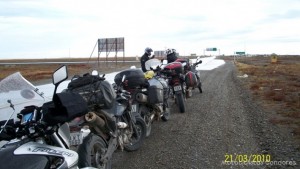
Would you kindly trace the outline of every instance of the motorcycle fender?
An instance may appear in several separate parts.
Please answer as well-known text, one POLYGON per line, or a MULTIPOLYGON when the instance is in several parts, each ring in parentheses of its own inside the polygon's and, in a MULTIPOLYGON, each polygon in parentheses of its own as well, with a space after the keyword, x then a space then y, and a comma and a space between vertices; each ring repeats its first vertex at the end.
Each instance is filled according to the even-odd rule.
POLYGON ((29 142, 27 143, 22 145, 14 151, 14 154, 17 155, 27 155, 25 154, 32 155, 37 155, 52 156, 59 157, 64 159, 64 163, 62 164, 63 168, 70 168, 76 165, 77 165, 78 160, 78 156, 77 152, 59 147, 42 144, 34 142, 29 142))
POLYGON ((177 95, 182 94, 182 91, 175 91, 176 96, 177 95))
POLYGON ((64 124, 60 126, 57 132, 58 132, 58 134, 67 146, 70 147, 70 130, 69 125, 68 123, 64 123, 64 124))

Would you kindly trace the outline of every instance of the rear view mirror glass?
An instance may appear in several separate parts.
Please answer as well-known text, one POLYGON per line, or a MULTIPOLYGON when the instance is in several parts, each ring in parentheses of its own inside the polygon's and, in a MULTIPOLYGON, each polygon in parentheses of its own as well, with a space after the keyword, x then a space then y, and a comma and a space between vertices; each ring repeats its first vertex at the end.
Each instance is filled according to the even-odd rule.
POLYGON ((52 79, 54 85, 61 83, 63 81, 68 78, 67 66, 64 65, 62 66, 56 70, 53 74, 52 79))

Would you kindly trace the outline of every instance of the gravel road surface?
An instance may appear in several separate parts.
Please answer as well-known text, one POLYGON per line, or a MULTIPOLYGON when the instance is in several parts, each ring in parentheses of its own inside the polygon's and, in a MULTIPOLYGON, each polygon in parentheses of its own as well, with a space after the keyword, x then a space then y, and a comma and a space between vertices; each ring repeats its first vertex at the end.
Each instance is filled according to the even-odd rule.
POLYGON ((192 98, 187 99, 187 106, 186 113, 180 113, 173 100, 171 102, 172 112, 171 119, 167 122, 158 121, 154 122, 151 135, 145 141, 142 147, 136 152, 125 152, 118 151, 114 153, 113 169, 158 169, 162 168, 183 169, 236 168, 300 168, 300 154, 294 142, 290 139, 291 135, 272 125, 266 119, 265 114, 260 108, 251 98, 248 92, 243 89, 237 76, 234 64, 230 62, 226 62, 226 64, 216 69, 208 71, 202 71, 201 76, 203 83, 203 93, 199 93, 198 89, 194 89, 192 98), (222 164, 225 160, 242 161, 246 159, 252 161, 263 161, 262 157, 267 157, 271 157, 271 161, 280 161, 275 165, 258 165, 248 164, 250 165, 222 164))

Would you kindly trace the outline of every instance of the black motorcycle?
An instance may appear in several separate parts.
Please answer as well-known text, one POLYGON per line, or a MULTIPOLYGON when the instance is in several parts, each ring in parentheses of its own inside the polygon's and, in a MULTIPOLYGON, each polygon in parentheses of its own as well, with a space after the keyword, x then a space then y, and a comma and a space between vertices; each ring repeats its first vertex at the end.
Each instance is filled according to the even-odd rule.
MULTIPOLYGON (((134 151, 139 149, 143 143, 146 133, 146 125, 142 117, 136 112, 132 112, 132 105, 130 100, 131 96, 130 93, 123 89, 120 85, 114 88, 112 85, 105 80, 104 76, 100 77, 98 74, 94 75, 87 74, 81 77, 77 76, 70 82, 66 92, 70 91, 78 93, 84 97, 88 104, 89 109, 89 113, 85 115, 82 123, 77 126, 88 126, 90 133, 83 139, 82 144, 79 145, 78 150, 79 158, 78 167, 85 167, 91 166, 95 167, 108 169, 111 168, 112 158, 113 153, 117 148, 124 149, 127 151, 134 151)), ((120 81, 120 84, 126 83, 124 75, 120 81)))
MULTIPOLYGON (((165 121, 169 120, 170 116, 169 106, 167 101, 169 96, 168 91, 169 93, 169 88, 167 83, 164 79, 157 75, 147 79, 144 74, 140 69, 134 69, 129 69, 121 71, 120 73, 116 75, 115 80, 116 84, 121 84, 123 89, 124 89, 132 95, 132 112, 136 112, 141 115, 145 122, 147 128, 146 137, 150 136, 153 121, 161 119, 165 121), (126 76, 125 83, 120 83, 120 78, 125 75, 126 76)), ((148 60, 146 63, 146 68, 150 66, 147 66, 148 60)))

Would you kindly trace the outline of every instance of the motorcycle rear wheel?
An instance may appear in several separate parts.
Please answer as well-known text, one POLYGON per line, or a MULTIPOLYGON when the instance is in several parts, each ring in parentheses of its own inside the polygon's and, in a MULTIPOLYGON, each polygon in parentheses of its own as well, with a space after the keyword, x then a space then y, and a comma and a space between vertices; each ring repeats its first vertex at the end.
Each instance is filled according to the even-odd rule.
POLYGON ((125 150, 129 152, 138 150, 142 145, 145 139, 146 135, 146 124, 143 118, 141 117, 136 117, 136 121, 135 125, 137 130, 137 133, 133 133, 131 138, 129 139, 133 140, 128 144, 125 144, 124 147, 125 150))
POLYGON ((108 145, 106 143, 102 138, 92 133, 91 133, 86 137, 84 138, 83 143, 79 146, 78 151, 79 158, 78 163, 79 168, 90 167, 95 167, 101 169, 111 169, 112 161, 111 159, 108 159, 107 163, 104 164, 100 162, 101 156, 102 158, 107 150, 108 145))
POLYGON ((161 119, 166 122, 167 121, 170 119, 171 114, 169 106, 169 102, 167 98, 164 102, 163 111, 164 109, 163 115, 162 113, 161 119))
POLYGON ((202 93, 202 84, 203 83, 199 82, 198 87, 200 93, 202 93))
POLYGON ((170 109, 168 108, 166 108, 162 116, 161 117, 162 120, 164 121, 168 121, 170 118, 170 109))
POLYGON ((185 113, 185 102, 183 93, 178 93, 177 95, 176 93, 176 98, 179 108, 179 109, 181 113, 185 113))
POLYGON ((146 126, 146 137, 149 137, 151 133, 152 128, 152 124, 151 115, 149 111, 151 111, 146 107, 144 106, 140 106, 140 111, 139 109, 141 117, 144 119, 146 126))

